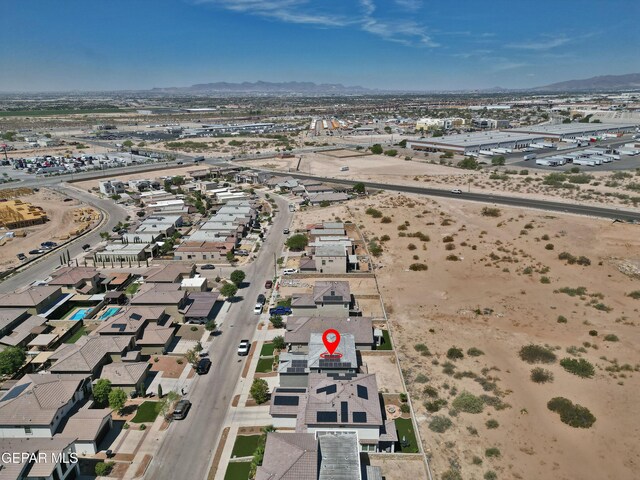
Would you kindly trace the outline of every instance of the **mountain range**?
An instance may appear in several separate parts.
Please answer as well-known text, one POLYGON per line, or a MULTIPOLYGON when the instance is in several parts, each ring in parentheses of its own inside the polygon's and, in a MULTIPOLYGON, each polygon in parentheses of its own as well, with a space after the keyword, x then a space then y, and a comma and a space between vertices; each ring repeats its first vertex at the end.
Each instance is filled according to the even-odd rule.
POLYGON ((630 73, 632 74, 616 75, 597 76, 586 79, 564 81, 532 89, 538 91, 553 91, 557 92, 582 91, 605 91, 635 89, 640 89, 640 73, 630 73))

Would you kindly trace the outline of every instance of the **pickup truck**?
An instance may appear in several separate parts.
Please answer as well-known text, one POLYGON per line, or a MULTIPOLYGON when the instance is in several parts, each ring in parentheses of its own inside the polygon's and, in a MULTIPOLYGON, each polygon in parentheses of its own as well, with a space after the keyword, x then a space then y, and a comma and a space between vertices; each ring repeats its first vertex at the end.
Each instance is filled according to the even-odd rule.
POLYGON ((289 307, 282 306, 279 306, 272 308, 269 310, 269 314, 272 315, 289 315, 292 313, 292 309, 289 307))

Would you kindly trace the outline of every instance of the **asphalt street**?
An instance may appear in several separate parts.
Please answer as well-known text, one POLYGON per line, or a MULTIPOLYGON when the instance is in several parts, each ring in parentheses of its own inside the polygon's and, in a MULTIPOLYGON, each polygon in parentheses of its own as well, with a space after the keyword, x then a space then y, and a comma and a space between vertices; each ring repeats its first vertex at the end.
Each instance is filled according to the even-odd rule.
POLYGON ((234 390, 248 357, 239 357, 236 352, 240 340, 253 338, 259 317, 252 312, 258 294, 267 292, 264 288, 265 281, 274 278, 274 254, 279 256, 285 239, 283 229, 288 228, 293 214, 288 212, 287 201, 277 196, 273 196, 278 206, 278 212, 255 261, 244 269, 246 276, 245 285, 237 293, 243 298, 234 302, 226 317, 220 334, 215 337, 209 353, 213 363, 209 373, 196 378, 186 396, 192 403, 192 407, 185 420, 172 422, 160 447, 146 473, 145 479, 162 480, 189 479, 198 480, 206 478, 209 461, 217 446, 226 414, 230 407, 234 390))

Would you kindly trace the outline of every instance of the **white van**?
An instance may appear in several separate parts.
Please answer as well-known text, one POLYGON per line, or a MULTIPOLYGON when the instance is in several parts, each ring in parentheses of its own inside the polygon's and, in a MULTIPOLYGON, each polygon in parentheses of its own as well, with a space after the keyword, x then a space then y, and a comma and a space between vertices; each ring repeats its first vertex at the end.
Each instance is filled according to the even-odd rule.
POLYGON ((284 269, 282 272, 283 275, 289 275, 294 274, 298 272, 298 270, 293 268, 286 268, 288 269, 284 269))

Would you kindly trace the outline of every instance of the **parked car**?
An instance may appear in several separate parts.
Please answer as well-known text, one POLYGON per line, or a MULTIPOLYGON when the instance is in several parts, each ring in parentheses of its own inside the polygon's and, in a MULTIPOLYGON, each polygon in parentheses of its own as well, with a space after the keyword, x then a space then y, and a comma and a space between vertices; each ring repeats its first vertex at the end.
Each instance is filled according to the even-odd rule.
POLYGON ((202 271, 203 270, 211 270, 215 269, 215 266, 212 264, 205 264, 200 267, 202 271))
POLYGON ((196 372, 200 375, 207 374, 210 369, 212 363, 210 359, 205 357, 206 358, 201 358, 201 359, 198 363, 196 370, 196 372))
POLYGON ((452 188, 451 193, 456 194, 462 194, 462 190, 460 189, 453 189, 452 188))
POLYGON ((66 202, 70 202, 74 200, 71 198, 66 198, 62 201, 66 202))
POLYGON ((57 246, 57 244, 56 242, 49 241, 41 243, 41 247, 44 248, 49 249, 57 246))
POLYGON ((187 400, 181 400, 177 403, 173 412, 172 417, 175 420, 180 420, 185 418, 191 406, 191 402, 187 400))
POLYGON ((258 314, 258 315, 262 313, 263 308, 263 304, 261 303, 256 303, 256 304, 254 307, 254 314, 258 314))
POLYGON ((289 275, 294 274, 298 272, 298 270, 293 268, 286 268, 288 269, 284 269, 282 272, 283 275, 289 275))
POLYGON ((286 228, 283 230, 283 234, 289 234, 290 232, 288 228, 286 228))
POLYGON ((266 303, 266 299, 265 295, 261 294, 259 294, 257 298, 257 303, 264 305, 266 303))
POLYGON ((26 260, 27 258, 27 256, 23 253, 19 253, 18 255, 17 253, 17 258, 22 261, 26 260))
POLYGON ((238 347, 237 352, 239 356, 244 356, 248 355, 250 348, 250 341, 247 339, 242 339, 238 347))
POLYGON ((265 288, 267 289, 271 289, 273 286, 273 281, 269 280, 268 279, 265 283, 265 288))
POLYGON ((248 251, 244 249, 239 249, 241 250, 237 250, 233 253, 238 256, 248 256, 249 254, 249 252, 248 251))
POLYGON ((292 313, 292 309, 290 307, 282 306, 279 306, 272 308, 269 310, 269 314, 272 315, 289 315, 292 313))
POLYGON ((29 253, 31 255, 37 255, 42 253, 44 251, 37 249, 39 250, 30 250, 29 253))
POLYGON ((84 244, 82 247, 82 249, 86 251, 87 250, 91 248, 90 244, 84 244))

